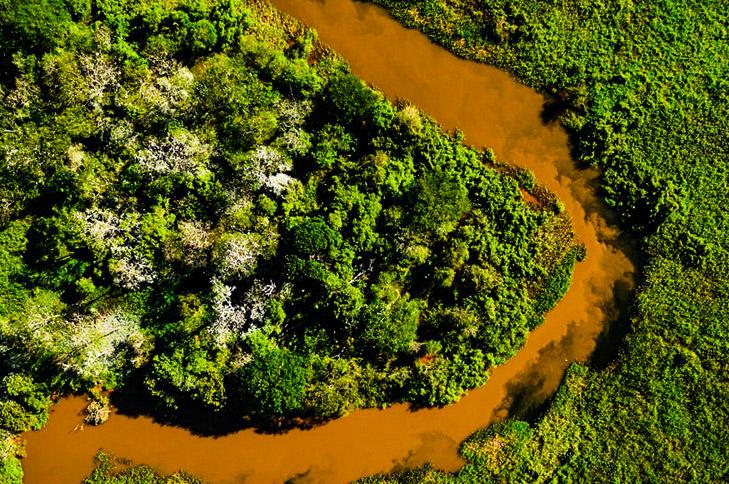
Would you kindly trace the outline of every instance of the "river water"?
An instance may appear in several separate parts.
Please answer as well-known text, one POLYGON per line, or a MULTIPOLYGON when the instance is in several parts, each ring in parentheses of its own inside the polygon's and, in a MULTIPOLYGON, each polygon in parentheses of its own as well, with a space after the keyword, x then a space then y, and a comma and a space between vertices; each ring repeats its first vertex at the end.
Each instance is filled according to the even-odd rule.
POLYGON ((587 246, 587 260, 576 265, 570 290, 528 339, 527 344, 509 361, 493 370, 488 383, 464 396, 459 403, 442 408, 414 410, 399 404, 384 410, 366 409, 309 430, 296 429, 280 434, 264 434, 250 429, 219 437, 201 437, 180 428, 158 424, 149 418, 113 414, 107 423, 99 427, 82 426, 81 412, 86 403, 81 397, 67 398, 54 406, 48 425, 42 431, 25 434, 27 455, 23 462, 27 483, 77 483, 93 469, 93 455, 101 448, 119 457, 146 464, 168 474, 181 468, 211 482, 279 482, 289 479, 299 482, 344 482, 370 474, 428 462, 441 469, 455 471, 463 464, 457 453, 458 444, 477 429, 545 401, 555 391, 569 362, 589 359, 599 335, 625 311, 624 297, 632 290, 634 268, 610 216, 595 194, 597 172, 577 169, 570 157, 567 135, 558 124, 544 124, 542 117, 545 99, 498 69, 459 59, 415 31, 404 28, 378 7, 349 0, 272 0, 274 5, 317 29, 320 39, 349 61, 354 73, 381 90, 391 99, 404 98, 423 109, 449 131, 458 127, 464 134, 467 143, 477 147, 492 147, 499 159, 533 170, 538 181, 560 197, 573 219, 577 238, 587 246))

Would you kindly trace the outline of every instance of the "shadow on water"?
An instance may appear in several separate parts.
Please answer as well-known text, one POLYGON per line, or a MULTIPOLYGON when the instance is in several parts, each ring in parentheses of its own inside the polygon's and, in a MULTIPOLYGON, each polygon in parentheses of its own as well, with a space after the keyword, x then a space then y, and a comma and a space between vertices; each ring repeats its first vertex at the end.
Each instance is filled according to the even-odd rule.
POLYGON ((281 418, 277 419, 263 418, 256 418, 248 409, 238 406, 227 406, 219 412, 212 412, 207 409, 186 405, 174 413, 164 412, 154 405, 152 400, 139 379, 135 379, 126 385, 124 389, 110 394, 110 400, 116 414, 132 418, 145 417, 151 418, 154 422, 164 426, 179 427, 186 429, 193 435, 201 437, 221 437, 246 430, 250 430, 262 435, 283 435, 293 430, 310 430, 331 420, 309 417, 281 418))
POLYGON ((305 472, 298 473, 285 481, 284 480, 285 484, 307 484, 311 482, 316 482, 312 478, 311 473, 312 475, 312 470, 308 468, 305 472))
POLYGON ((597 338, 596 347, 588 362, 591 367, 597 370, 603 370, 610 366, 619 356, 625 347, 626 339, 630 332, 631 326, 631 319, 633 312, 633 302, 634 288, 629 284, 624 281, 617 281, 613 289, 614 299, 617 303, 618 313, 607 325, 597 338))
MULTIPOLYGON (((603 295, 598 302, 602 321, 597 333, 585 332, 586 328, 572 322, 563 338, 553 341, 539 351, 538 357, 507 384, 506 396, 495 414, 502 418, 513 418, 533 423, 541 419, 550 406, 567 369, 574 362, 581 362, 596 370, 605 369, 616 361, 624 347, 626 339, 630 332, 630 322, 634 312, 635 273, 640 273, 642 262, 637 241, 630 233, 610 230, 616 220, 615 214, 602 204, 588 198, 582 203, 588 210, 601 214, 606 225, 596 224, 599 239, 609 252, 622 254, 628 259, 633 271, 615 274, 611 279, 612 283, 609 289, 599 285, 593 288, 594 293, 603 295), (591 342, 591 350, 585 351, 584 346, 586 340, 591 342)), ((596 178, 586 184, 593 193, 600 189, 596 178)))
MULTIPOLYGON (((538 422, 549 408, 554 398, 553 384, 549 384, 549 376, 544 372, 543 367, 564 366, 563 374, 572 361, 569 349, 573 344, 574 332, 570 331, 561 342, 551 344, 540 352, 539 357, 529 369, 520 374, 518 379, 507 385, 507 396, 496 412, 506 417, 534 423, 538 422)), ((634 291, 633 284, 627 281, 620 280, 615 282, 613 290, 615 304, 604 305, 604 311, 610 315, 604 328, 596 338, 594 351, 585 363, 595 370, 603 370, 615 362, 624 348, 625 341, 630 332, 630 322, 633 309, 632 305, 634 291)))
POLYGON ((562 340, 551 343, 540 351, 538 356, 529 367, 525 368, 513 381, 507 384, 506 396, 495 413, 503 418, 511 418, 531 422, 536 422, 548 408, 567 368, 574 360, 574 348, 577 343, 575 327, 573 324, 562 340), (553 368, 560 368, 562 371, 555 372, 553 368), (548 367, 550 371, 545 371, 548 367))
POLYGON ((546 98, 540 113, 540 118, 545 125, 557 124, 562 116, 570 107, 568 103, 556 97, 551 96, 546 98))

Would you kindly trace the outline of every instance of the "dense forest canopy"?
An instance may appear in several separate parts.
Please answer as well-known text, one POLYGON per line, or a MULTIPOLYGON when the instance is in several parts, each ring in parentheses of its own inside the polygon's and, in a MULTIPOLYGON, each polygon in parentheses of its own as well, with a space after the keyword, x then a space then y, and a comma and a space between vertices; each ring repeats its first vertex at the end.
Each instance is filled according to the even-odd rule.
POLYGON ((271 419, 294 416, 333 417, 357 408, 404 400, 428 405, 450 403, 485 380, 488 368, 510 357, 568 286, 572 265, 582 255, 560 203, 525 173, 498 164, 492 154, 464 147, 460 134, 444 135, 436 124, 408 103, 393 104, 348 72, 346 64, 317 43, 315 33, 280 17, 266 4, 237 0, 125 1, 27 0, 0 3, 0 261, 0 427, 5 438, 2 472, 7 479, 20 478, 12 434, 44 425, 51 392, 93 391, 91 422, 104 421, 104 390, 123 390, 133 383, 161 414, 184 422, 184 415, 223 416, 237 426, 244 416, 271 419), (521 189, 536 194, 538 202, 524 200, 521 189))
POLYGON ((619 212, 623 225, 642 237, 645 266, 628 335, 618 359, 605 368, 572 367, 547 414, 532 425, 515 420, 478 433, 462 445, 462 454, 470 462, 458 475, 448 475, 428 469, 384 479, 540 482, 549 481, 725 481, 729 474, 727 429, 729 425, 729 369, 726 356, 729 348, 729 211, 726 207, 729 173, 729 37, 726 2, 677 0, 645 2, 620 1, 448 0, 375 0, 407 25, 417 28, 461 56, 504 67, 535 88, 553 93, 562 100, 561 121, 570 132, 578 162, 600 167, 604 200, 619 212))

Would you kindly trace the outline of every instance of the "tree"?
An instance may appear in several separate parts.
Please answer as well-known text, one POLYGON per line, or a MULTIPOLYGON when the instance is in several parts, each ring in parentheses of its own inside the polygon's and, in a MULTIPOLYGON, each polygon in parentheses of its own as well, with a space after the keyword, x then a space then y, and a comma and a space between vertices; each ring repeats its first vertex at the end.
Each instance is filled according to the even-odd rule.
POLYGON ((292 232, 292 247, 294 252, 302 256, 328 256, 341 245, 342 241, 341 235, 335 231, 320 217, 306 218, 296 224, 292 232))
POLYGON ((105 55, 97 52, 93 55, 81 55, 79 59, 79 63, 84 76, 89 104, 96 110, 100 110, 105 103, 105 94, 112 93, 120 88, 119 79, 120 73, 116 65, 111 62, 105 55))
POLYGON ((172 173, 199 173, 207 168, 207 164, 213 149, 207 144, 201 141, 197 135, 185 129, 176 129, 163 140, 150 136, 144 143, 144 148, 135 155, 136 160, 143 169, 155 175, 162 175, 172 173))
POLYGON ((214 249, 214 263, 218 273, 225 277, 248 277, 254 272, 258 264, 260 256, 265 248, 259 235, 255 233, 228 233, 218 241, 214 249))
POLYGON ((429 405, 442 405, 457 402, 467 389, 476 387, 484 383, 487 375, 483 354, 478 350, 470 350, 464 353, 455 354, 447 358, 442 355, 428 355, 417 362, 415 374, 410 387, 411 397, 417 401, 429 405))
POLYGON ((198 55, 206 53, 212 50, 218 42, 218 34, 215 26, 208 20, 203 19, 194 23, 191 27, 189 33, 193 52, 198 55))
POLYGON ((224 383, 230 353, 223 347, 211 345, 210 341, 197 337, 193 337, 182 341, 164 353, 156 355, 153 359, 151 367, 144 381, 147 389, 165 411, 173 413, 183 410, 193 412, 201 410, 206 411, 220 410, 225 405, 227 394, 224 383))
POLYGON ((440 170, 428 171, 422 176, 418 185, 416 201, 413 214, 415 227, 434 233, 442 237, 454 230, 457 222, 463 214, 470 210, 471 206, 466 187, 451 173, 444 172, 440 170))
POLYGON ((305 391, 308 378, 306 361, 303 357, 287 349, 278 347, 273 341, 263 334, 259 332, 252 335, 249 341, 251 348, 251 360, 240 369, 239 377, 244 396, 254 412, 262 416, 284 416, 294 413, 302 408, 304 401, 305 391))
POLYGON ((46 422, 51 401, 48 393, 44 385, 36 383, 31 376, 18 373, 12 373, 4 377, 0 382, 0 428, 13 432, 21 432, 42 427, 46 422))
MULTIPOLYGON (((401 353, 411 351, 416 340, 421 302, 409 300, 408 294, 401 295, 397 292, 386 299, 376 299, 363 310, 363 328, 361 336, 361 343, 362 347, 372 351, 376 357, 387 359, 394 357, 401 353)), ((382 296, 387 292, 380 290, 382 296)))

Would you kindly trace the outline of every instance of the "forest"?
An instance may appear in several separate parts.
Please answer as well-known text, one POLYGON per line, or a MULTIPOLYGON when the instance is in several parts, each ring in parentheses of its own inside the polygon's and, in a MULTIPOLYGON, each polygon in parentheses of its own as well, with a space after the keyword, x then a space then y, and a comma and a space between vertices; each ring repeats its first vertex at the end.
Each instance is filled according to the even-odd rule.
MULTIPOLYGON (((25 0, 0 2, 0 402, 0 477, 5 483, 22 480, 20 432, 43 427, 53 400, 75 392, 91 396, 86 422, 100 425, 109 415, 109 399, 131 394, 141 407, 161 419, 186 426, 233 429, 247 425, 284 426, 296 418, 314 421, 341 416, 355 409, 404 401, 419 405, 447 405, 486 380, 489 368, 510 358, 567 288, 573 265, 585 256, 561 203, 526 173, 501 164, 491 152, 465 147, 461 133, 443 133, 435 122, 407 102, 392 103, 350 73, 346 63, 318 42, 315 32, 277 14, 267 3, 249 0, 128 1, 124 0, 25 0)), ((100 456, 100 476, 113 458, 100 456)))
POLYGON ((415 3, 403 0, 375 0, 406 25, 418 29, 459 56, 503 67, 527 84, 556 98, 559 118, 570 133, 577 162, 602 169, 601 190, 604 200, 618 212, 623 226, 640 238, 644 266, 631 320, 617 357, 608 364, 573 365, 547 411, 530 422, 511 420, 479 432, 462 444, 461 453, 468 463, 458 474, 445 474, 428 467, 401 474, 368 478, 365 482, 451 482, 455 481, 542 482, 641 482, 645 481, 722 482, 729 476, 729 437, 729 368, 726 356, 729 349, 729 213, 725 202, 729 185, 729 36, 726 3, 707 1, 606 2, 594 0, 540 2, 532 0, 429 0, 415 3))

